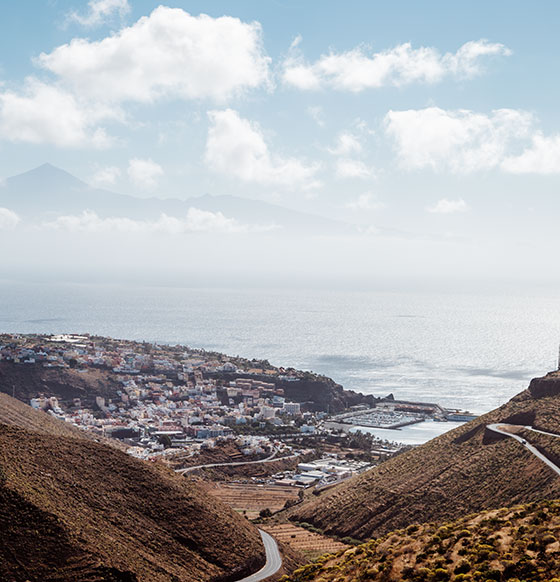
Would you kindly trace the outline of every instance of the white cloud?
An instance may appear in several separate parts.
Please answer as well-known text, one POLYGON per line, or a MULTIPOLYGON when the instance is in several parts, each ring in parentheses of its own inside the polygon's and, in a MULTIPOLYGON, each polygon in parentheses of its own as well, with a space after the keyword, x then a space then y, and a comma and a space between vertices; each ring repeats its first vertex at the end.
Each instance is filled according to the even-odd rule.
POLYGON ((0 93, 0 138, 13 142, 42 143, 49 143, 62 147, 91 146, 99 148, 108 147, 113 141, 103 128, 95 127, 103 119, 119 119, 119 112, 99 105, 81 103, 70 93, 55 86, 43 83, 33 78, 28 78, 21 93, 8 90, 0 93))
POLYGON ((43 226, 49 227, 58 230, 67 230, 73 232, 107 232, 114 231, 130 233, 142 231, 148 224, 141 221, 137 221, 127 218, 117 218, 113 217, 104 219, 99 217, 95 212, 87 210, 78 215, 65 215, 57 217, 55 220, 44 223, 43 226))
POLYGON ((129 160, 127 172, 130 179, 134 185, 140 188, 148 190, 155 188, 157 185, 157 179, 165 174, 164 173, 163 169, 160 165, 149 158, 145 159, 134 158, 129 160))
POLYGON ((337 159, 336 166, 336 176, 342 178, 358 178, 365 179, 371 177, 373 173, 372 169, 367 167, 363 161, 347 158, 337 159))
POLYGON ((14 212, 6 208, 0 207, 0 230, 13 230, 17 225, 20 221, 20 217, 14 212))
POLYGON ((459 213, 464 212, 468 210, 468 206, 463 199, 453 200, 445 199, 445 198, 438 201, 434 206, 427 209, 430 213, 444 214, 448 214, 459 213))
POLYGON ((92 183, 96 185, 114 185, 119 177, 121 176, 121 171, 118 167, 114 166, 109 166, 102 168, 98 169, 92 178, 92 183))
POLYGON ((277 229, 277 225, 248 225, 242 224, 232 218, 227 218, 220 211, 215 213, 194 208, 189 208, 184 226, 186 232, 203 232, 226 233, 261 232, 273 231, 277 229))
POLYGON ((143 221, 117 217, 101 218, 95 212, 88 210, 83 212, 79 215, 71 215, 61 216, 50 222, 44 223, 43 226, 57 230, 64 230, 72 232, 101 233, 108 233, 112 232, 130 234, 136 233, 143 234, 157 233, 173 235, 192 233, 200 233, 229 234, 253 232, 263 232, 273 230, 276 226, 251 226, 242 224, 234 219, 225 217, 220 211, 215 213, 194 208, 189 208, 186 217, 182 219, 169 216, 162 213, 157 221, 143 221))
POLYGON ((369 192, 366 192, 361 194, 354 200, 346 204, 346 207, 355 210, 359 211, 368 210, 372 210, 381 208, 385 205, 377 201, 373 193, 369 192))
POLYGON ((309 106, 306 111, 309 115, 315 122, 319 127, 325 127, 324 113, 321 106, 309 106))
POLYGON ((451 53, 446 53, 442 59, 445 67, 449 72, 462 77, 470 78, 480 74, 482 71, 480 64, 480 58, 487 56, 511 56, 512 52, 510 49, 499 43, 490 43, 485 39, 481 39, 477 41, 470 41, 461 46, 455 54, 451 53))
POLYGON ((74 11, 69 14, 68 20, 74 21, 84 26, 89 27, 100 25, 111 19, 117 15, 122 18, 130 12, 130 6, 127 0, 90 0, 88 3, 88 11, 84 16, 74 11))
MULTIPOLYGON (((0 88, 0 139, 38 144, 47 143, 63 147, 110 147, 115 141, 101 124, 106 121, 127 121, 120 104, 127 101, 152 102, 158 98, 191 99, 209 98, 220 101, 255 87, 270 87, 269 61, 262 44, 262 31, 259 23, 245 23, 236 18, 228 17, 215 18, 205 15, 194 17, 182 10, 161 6, 131 26, 98 41, 77 38, 47 54, 43 52, 34 62, 58 76, 48 84, 30 76, 18 90, 0 88)), ((119 13, 124 14, 129 7, 126 0, 91 0, 87 16, 74 16, 85 24, 119 13)))
POLYGON ((317 90, 321 88, 321 81, 319 73, 315 71, 313 66, 306 65, 298 60, 290 58, 289 60, 285 61, 282 76, 284 84, 293 86, 301 90, 317 90))
POLYGON ((556 135, 548 137, 538 131, 532 138, 532 142, 531 146, 525 149, 520 155, 507 157, 503 161, 501 165, 502 170, 510 173, 519 174, 531 173, 540 174, 555 174, 560 173, 560 135, 556 135))
POLYGON ((509 109, 498 109, 488 115, 466 110, 448 111, 433 106, 422 110, 390 111, 385 118, 385 132, 394 140, 395 148, 403 167, 410 169, 430 168, 434 170, 447 170, 458 173, 467 173, 479 170, 494 168, 500 164, 505 156, 509 147, 517 140, 527 138, 532 131, 533 117, 527 112, 509 109))
POLYGON ((372 133, 365 122, 359 118, 354 121, 354 126, 357 132, 344 131, 338 134, 335 145, 326 149, 331 155, 337 156, 335 173, 338 178, 355 178, 366 179, 375 175, 372 167, 368 167, 362 160, 357 159, 363 152, 363 147, 362 142, 363 136, 372 133))
POLYGON ((209 111, 210 125, 206 146, 205 161, 212 170, 236 177, 247 182, 280 185, 292 188, 299 187, 305 189, 315 188, 320 185, 315 176, 319 168, 318 164, 305 164, 296 158, 274 155, 270 151, 259 126, 243 118, 234 110, 229 109, 221 111, 209 111))
POLYGON ((292 44, 290 56, 284 61, 282 77, 285 84, 304 90, 315 90, 323 87, 327 87, 354 92, 387 86, 401 86, 416 82, 423 83, 432 83, 440 81, 445 77, 469 78, 481 73, 480 58, 490 56, 507 56, 511 54, 510 50, 502 44, 482 40, 470 41, 460 47, 456 53, 446 53, 442 55, 436 48, 428 47, 412 48, 411 43, 405 43, 390 49, 369 55, 365 48, 360 47, 341 53, 332 52, 322 56, 313 64, 306 63, 297 48, 299 42, 292 44))
POLYGON ((82 96, 96 100, 117 102, 126 101, 151 102, 161 97, 191 99, 209 98, 220 101, 249 89, 269 85, 269 59, 264 52, 261 26, 258 22, 246 23, 232 17, 213 18, 207 15, 192 16, 183 10, 159 6, 148 16, 140 18, 135 24, 99 41, 91 41, 79 38, 56 48, 50 53, 42 53, 36 61, 39 65, 59 76, 61 82, 82 96))
POLYGON ((337 140, 335 147, 327 149, 332 155, 347 155, 355 153, 361 153, 362 149, 362 145, 358 137, 350 133, 346 132, 342 132, 342 133, 338 135, 337 140))

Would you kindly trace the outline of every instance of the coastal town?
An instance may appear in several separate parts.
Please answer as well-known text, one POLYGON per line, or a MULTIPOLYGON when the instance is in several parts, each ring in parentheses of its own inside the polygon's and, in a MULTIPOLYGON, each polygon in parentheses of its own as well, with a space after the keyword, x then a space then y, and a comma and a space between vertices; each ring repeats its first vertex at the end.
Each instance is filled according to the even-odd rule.
MULTIPOLYGON (((63 373, 70 388, 58 395, 40 388, 27 399, 30 405, 94 435, 117 439, 125 445, 128 453, 142 459, 164 461, 181 473, 203 464, 198 459, 224 456, 205 454, 214 449, 229 450, 225 463, 240 464, 295 459, 293 470, 277 472, 272 480, 280 485, 325 487, 365 470, 374 463, 397 453, 401 448, 398 444, 368 439, 368 459, 360 461, 332 451, 313 456, 314 444, 342 431, 327 421, 368 425, 398 426, 431 416, 443 418, 445 411, 436 405, 416 403, 400 403, 391 399, 377 402, 374 408, 367 404, 358 404, 337 415, 332 415, 312 401, 297 402, 298 384, 317 379, 308 372, 274 367, 265 361, 249 360, 191 348, 84 335, 34 335, 4 334, 0 337, 0 363, 54 374, 63 373), (88 390, 72 390, 82 382, 87 382, 88 390)), ((10 393, 10 386, 3 385, 1 390, 10 393)), ((20 396, 14 384, 14 396, 20 396)))

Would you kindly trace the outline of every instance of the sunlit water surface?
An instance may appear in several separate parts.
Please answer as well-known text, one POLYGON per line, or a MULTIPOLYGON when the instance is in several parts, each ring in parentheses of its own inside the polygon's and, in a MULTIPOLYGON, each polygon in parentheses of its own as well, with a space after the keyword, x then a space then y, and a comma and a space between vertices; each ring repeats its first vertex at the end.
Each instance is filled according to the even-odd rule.
MULTIPOLYGON (((87 332, 121 338, 183 344, 253 358, 265 358, 274 364, 311 370, 330 376, 346 388, 381 396, 393 393, 397 398, 432 402, 482 413, 498 406, 526 387, 530 379, 555 367, 560 331, 560 298, 549 296, 501 296, 457 294, 385 293, 310 291, 149 288, 83 285, 25 285, 5 282, 0 285, 0 329, 8 332, 75 333, 87 332)), ((407 431, 423 430, 418 426, 407 431)))

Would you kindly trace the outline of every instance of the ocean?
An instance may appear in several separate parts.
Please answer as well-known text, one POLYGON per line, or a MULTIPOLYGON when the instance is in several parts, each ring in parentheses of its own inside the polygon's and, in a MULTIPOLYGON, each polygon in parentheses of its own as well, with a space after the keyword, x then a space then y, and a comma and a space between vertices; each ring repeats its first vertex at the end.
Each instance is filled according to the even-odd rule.
POLYGON ((400 293, 243 289, 215 289, 62 284, 27 284, 4 282, 0 284, 0 329, 5 332, 70 333, 86 332, 119 338, 181 344, 252 358, 266 358, 273 364, 311 370, 331 377, 346 388, 380 396, 392 393, 395 398, 439 403, 444 406, 482 413, 498 406, 526 387, 530 379, 557 367, 558 342, 560 337, 560 298, 552 295, 515 295, 400 293))

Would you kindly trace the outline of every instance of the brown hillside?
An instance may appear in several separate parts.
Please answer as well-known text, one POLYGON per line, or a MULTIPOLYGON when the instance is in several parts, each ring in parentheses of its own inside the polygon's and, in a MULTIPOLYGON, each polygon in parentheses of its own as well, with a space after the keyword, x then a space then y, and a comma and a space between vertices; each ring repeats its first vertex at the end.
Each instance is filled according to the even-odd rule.
POLYGON ((208 580, 257 570, 264 561, 264 553, 258 532, 252 525, 190 482, 157 465, 144 463, 110 447, 80 438, 43 434, 0 423, 0 579, 12 582, 94 582, 107 581, 130 582, 184 582, 208 580))
POLYGON ((355 581, 402 582, 448 581, 453 582, 514 582, 525 581, 560 582, 560 501, 548 501, 510 508, 504 508, 472 515, 453 522, 437 525, 432 524, 414 525, 333 555, 322 556, 317 562, 298 569, 286 582, 351 582, 355 581))
POLYGON ((55 436, 64 436, 89 440, 106 444, 124 451, 129 447, 117 440, 93 434, 80 429, 70 424, 55 418, 46 412, 34 410, 32 407, 6 394, 0 393, 0 423, 12 426, 17 426, 25 429, 55 436))
MULTIPOLYGON (((542 379, 534 380, 529 388, 501 407, 425 444, 397 457, 293 510, 290 518, 296 521, 309 522, 331 534, 365 539, 416 523, 451 520, 476 511, 513 505, 536 500, 560 498, 560 480, 555 473, 514 440, 485 431, 488 424, 504 421, 516 424, 530 424, 537 428, 554 432, 560 424, 560 376, 555 372, 542 379)), ((548 438, 550 453, 560 452, 559 442, 552 444, 548 438)))
POLYGON ((69 424, 55 418, 45 412, 35 410, 30 406, 21 402, 20 401, 0 392, 0 423, 19 427, 55 436, 64 436, 80 438, 85 438, 85 432, 69 424))

